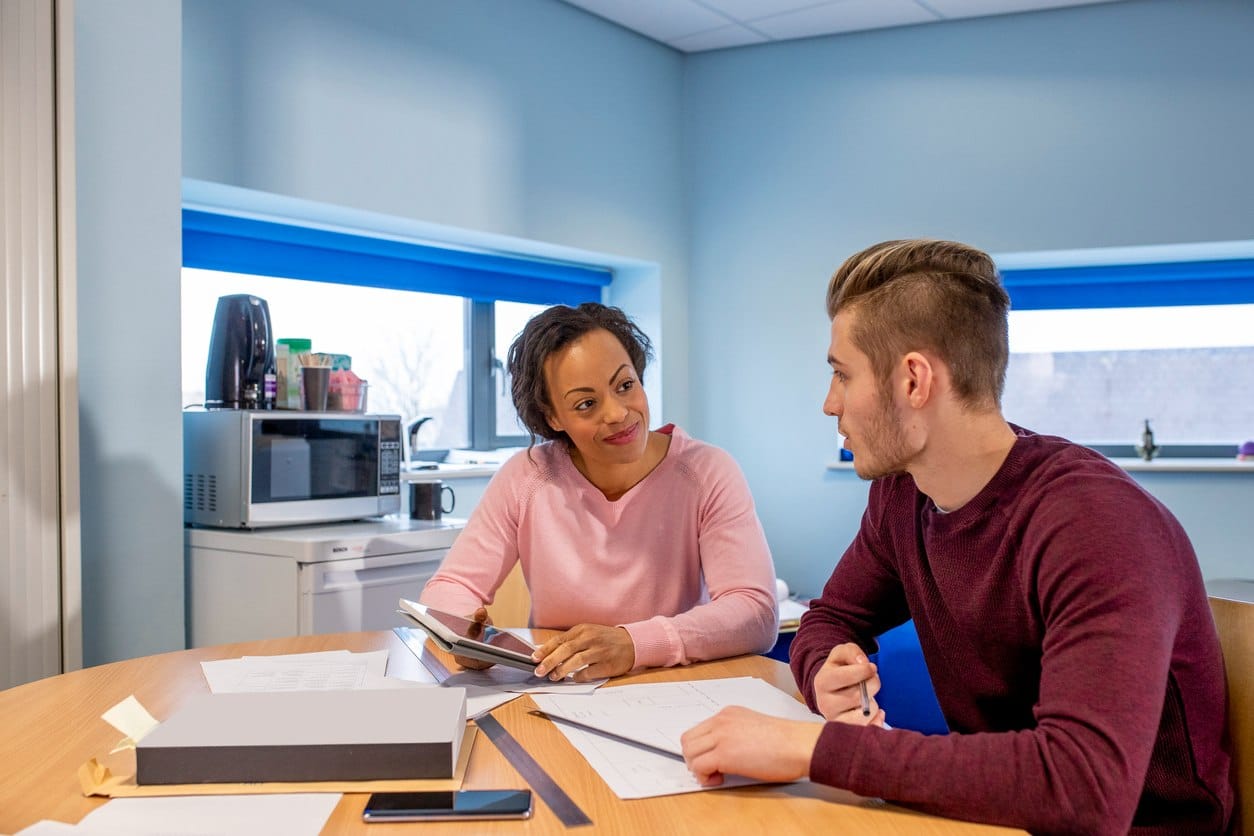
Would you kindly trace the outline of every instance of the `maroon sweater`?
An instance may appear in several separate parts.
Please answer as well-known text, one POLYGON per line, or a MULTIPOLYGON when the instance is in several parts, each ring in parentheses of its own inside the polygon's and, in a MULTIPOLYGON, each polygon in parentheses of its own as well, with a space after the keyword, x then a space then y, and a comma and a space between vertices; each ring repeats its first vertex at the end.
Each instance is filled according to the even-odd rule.
POLYGON ((814 709, 813 679, 833 645, 852 640, 873 652, 874 636, 913 617, 926 662, 951 734, 930 736, 910 731, 827 723, 809 766, 811 779, 950 817, 1022 827, 1040 833, 1224 833, 1233 809, 1222 658, 1197 561, 1185 532, 1170 513, 1114 464, 1081 446, 1015 428, 1020 436, 997 474, 973 500, 951 514, 940 513, 907 475, 874 482, 859 533, 801 624, 791 649, 792 669, 802 692, 814 709))

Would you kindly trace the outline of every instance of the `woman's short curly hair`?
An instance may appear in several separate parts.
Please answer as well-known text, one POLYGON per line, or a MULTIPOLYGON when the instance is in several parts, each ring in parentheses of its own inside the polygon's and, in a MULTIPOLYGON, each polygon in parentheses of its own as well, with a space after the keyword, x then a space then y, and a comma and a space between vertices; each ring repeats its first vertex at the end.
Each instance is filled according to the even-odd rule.
POLYGON ((520 419, 535 444, 537 438, 571 441, 566 432, 552 429, 547 420, 555 409, 549 398, 544 366, 548 358, 588 333, 600 329, 611 333, 625 349, 638 376, 643 381, 644 368, 653 357, 650 339, 618 308, 588 301, 575 307, 554 306, 533 317, 510 346, 506 364, 511 378, 512 399, 520 419))

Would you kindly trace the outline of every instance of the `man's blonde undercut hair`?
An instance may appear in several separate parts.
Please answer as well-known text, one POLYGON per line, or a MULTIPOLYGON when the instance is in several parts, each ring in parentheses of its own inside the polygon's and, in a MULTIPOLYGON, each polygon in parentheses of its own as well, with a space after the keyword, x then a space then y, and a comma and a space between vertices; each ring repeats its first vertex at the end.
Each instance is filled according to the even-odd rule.
POLYGON ((1009 299, 991 258, 981 250, 953 241, 918 239, 880 242, 850 257, 836 270, 827 289, 827 314, 833 320, 841 311, 855 311, 857 316, 849 339, 866 356, 885 387, 898 360, 910 351, 933 352, 948 366, 956 396, 969 407, 999 407, 1008 361, 1008 321, 1009 299))

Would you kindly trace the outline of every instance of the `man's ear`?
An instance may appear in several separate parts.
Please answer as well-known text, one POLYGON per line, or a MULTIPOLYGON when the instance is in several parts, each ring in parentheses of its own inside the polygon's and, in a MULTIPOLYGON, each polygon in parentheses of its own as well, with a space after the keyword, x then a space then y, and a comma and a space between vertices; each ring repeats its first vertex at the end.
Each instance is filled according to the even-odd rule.
POLYGON ((913 351, 906 354, 902 359, 901 366, 903 372, 904 392, 907 402, 914 408, 923 407, 934 395, 937 382, 936 370, 931 359, 920 352, 913 351))

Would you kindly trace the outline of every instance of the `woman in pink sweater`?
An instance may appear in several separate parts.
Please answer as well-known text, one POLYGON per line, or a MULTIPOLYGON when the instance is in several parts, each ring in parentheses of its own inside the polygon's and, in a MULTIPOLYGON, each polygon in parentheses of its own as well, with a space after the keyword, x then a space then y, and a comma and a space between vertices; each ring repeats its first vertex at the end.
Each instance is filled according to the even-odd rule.
POLYGON ((778 620, 771 556, 744 477, 728 453, 692 438, 671 424, 651 432, 648 403, 641 381, 650 353, 649 339, 617 308, 587 302, 575 308, 556 306, 534 317, 509 349, 508 359, 514 405, 530 433, 548 440, 508 460, 496 475, 436 575, 428 583, 420 599, 432 607, 485 620, 487 604, 516 562, 520 562, 532 601, 530 626, 564 630, 538 649, 536 675, 583 680, 614 676, 638 668, 673 665, 768 650, 777 638, 778 620))

